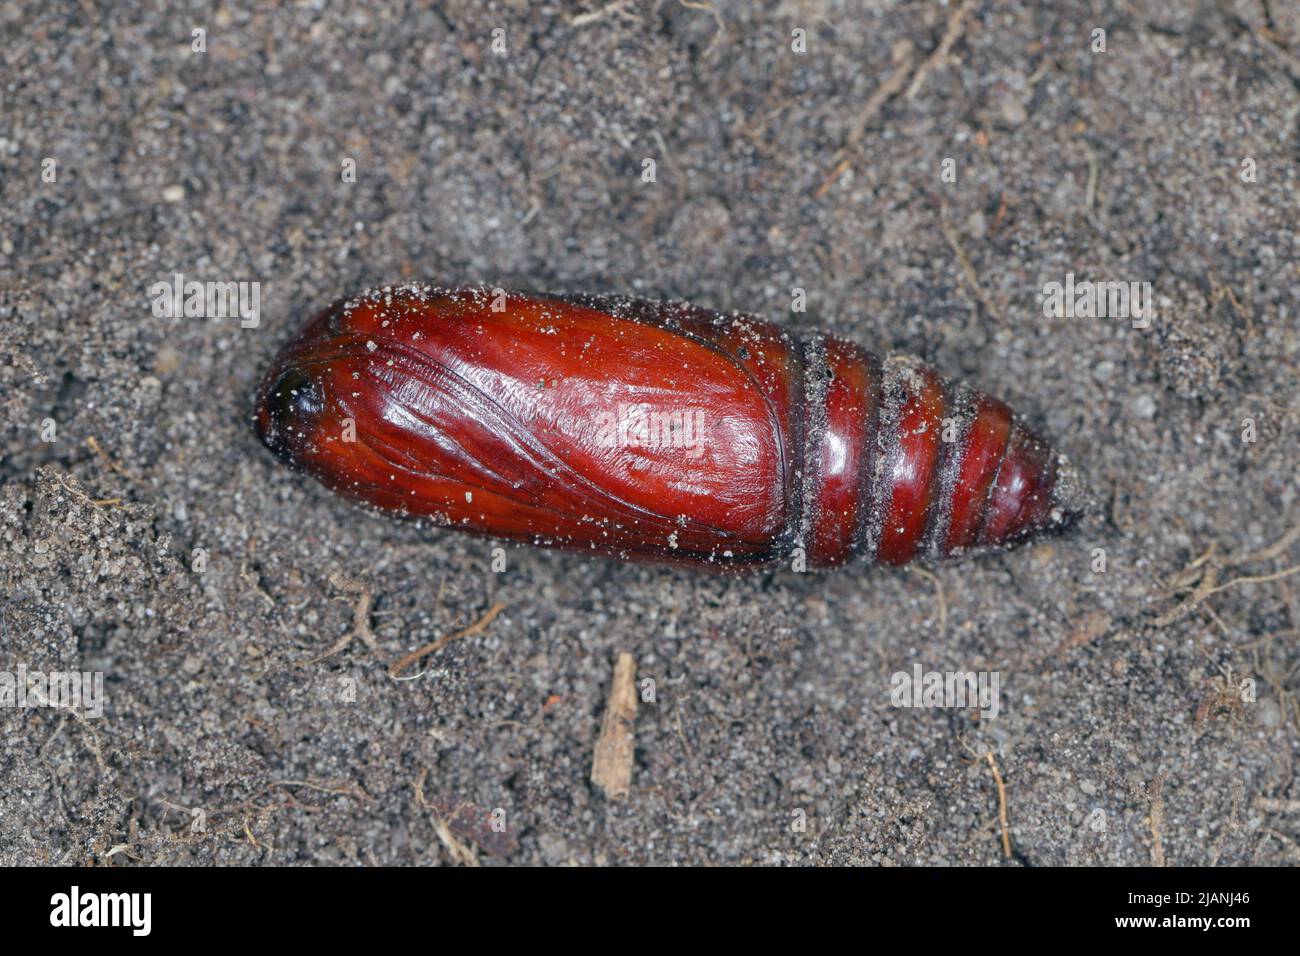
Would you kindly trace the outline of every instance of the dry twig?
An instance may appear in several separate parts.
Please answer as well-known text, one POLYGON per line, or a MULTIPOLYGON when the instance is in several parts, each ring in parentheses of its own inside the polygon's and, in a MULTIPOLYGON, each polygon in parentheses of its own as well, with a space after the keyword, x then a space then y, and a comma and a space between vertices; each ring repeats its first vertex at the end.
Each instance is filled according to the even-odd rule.
POLYGON ((611 688, 599 738, 594 751, 591 779, 612 800, 622 799, 630 792, 634 753, 633 727, 638 705, 635 683, 635 661, 631 653, 621 652, 617 658, 611 688))
POLYGON ((330 576, 329 582, 337 589, 358 596, 354 605, 354 618, 352 628, 323 653, 302 662, 299 666, 307 666, 337 654, 349 646, 354 638, 358 638, 377 656, 382 660, 383 656, 369 623, 373 596, 372 591, 362 582, 347 577, 340 572, 336 572, 330 576))
POLYGON ((389 668, 389 676, 395 679, 410 679, 400 677, 401 672, 418 660, 441 649, 453 641, 462 638, 476 635, 484 631, 490 624, 506 607, 499 602, 494 604, 478 621, 460 630, 444 636, 417 649, 396 660, 389 668))
POLYGON ((987 763, 994 779, 998 797, 998 818, 1003 852, 1005 859, 1011 859, 1013 855, 1009 823, 1008 803, 1005 784, 995 757, 991 749, 981 753, 976 752, 970 745, 958 737, 959 742, 975 760, 982 760, 987 763))
MULTIPOLYGON (((1265 583, 1284 579, 1300 572, 1300 564, 1273 573, 1261 575, 1240 575, 1220 584, 1219 575, 1222 569, 1257 563, 1275 558, 1283 554, 1300 536, 1300 524, 1288 530, 1279 540, 1257 552, 1237 558, 1216 559, 1217 545, 1213 544, 1199 557, 1168 581, 1168 591, 1172 594, 1190 590, 1190 594, 1154 622, 1157 627, 1165 627, 1189 615, 1211 596, 1242 584, 1265 583)), ((1204 610, 1213 615, 1213 610, 1207 603, 1204 610)))
POLYGON ((951 15, 940 43, 927 59, 920 66, 907 92, 907 99, 914 99, 931 70, 947 59, 953 46, 962 33, 964 19, 975 5, 975 0, 965 0, 951 15))
POLYGON ((942 231, 957 259, 966 280, 978 300, 990 315, 1000 324, 1004 323, 1002 311, 992 300, 982 287, 978 274, 963 247, 953 227, 949 224, 941 211, 939 217, 942 231))

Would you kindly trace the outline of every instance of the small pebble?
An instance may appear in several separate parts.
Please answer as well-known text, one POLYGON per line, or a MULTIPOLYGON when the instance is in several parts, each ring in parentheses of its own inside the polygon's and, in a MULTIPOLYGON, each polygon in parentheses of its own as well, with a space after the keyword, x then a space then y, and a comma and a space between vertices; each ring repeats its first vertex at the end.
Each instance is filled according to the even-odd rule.
POLYGON ((1146 419, 1151 419, 1155 416, 1157 407, 1153 398, 1148 395, 1141 395, 1132 404, 1133 411, 1138 417, 1146 419))
POLYGON ((1017 94, 1009 93, 1000 98, 999 111, 1002 120, 1010 126, 1018 126, 1024 123, 1029 117, 1028 111, 1017 94))

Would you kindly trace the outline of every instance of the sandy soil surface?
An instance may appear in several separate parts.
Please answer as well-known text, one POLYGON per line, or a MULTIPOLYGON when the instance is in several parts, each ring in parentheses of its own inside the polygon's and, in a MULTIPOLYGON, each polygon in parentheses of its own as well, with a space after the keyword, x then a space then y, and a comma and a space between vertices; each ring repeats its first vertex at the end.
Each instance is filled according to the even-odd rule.
POLYGON ((455 3, 325 10, 306 2, 271 11, 20 1, 0 11, 0 670, 103 672, 101 718, 38 707, 0 709, 0 862, 132 864, 320 863, 1277 864, 1300 857, 1297 808, 1298 522, 1300 7, 1275 1, 1133 3, 931 3, 455 3), (409 279, 683 298, 916 355, 1005 399, 1056 439, 1092 487, 1098 508, 1072 535, 994 557, 926 568, 724 578, 510 547, 505 572, 492 571, 491 543, 370 515, 283 468, 255 440, 248 417, 261 370, 312 309, 371 284, 409 279), (636 714, 631 794, 614 803, 588 780, 618 653, 656 690, 636 714), (1044 318, 1043 285, 1077 279, 1151 282, 1157 314, 1145 330, 1119 318, 1044 318), (891 706, 891 675, 915 667, 999 673, 1001 713, 891 706), (155 317, 150 288, 174 277, 260 283, 260 320, 155 317), (500 616, 393 681, 383 662, 474 622, 499 602, 500 616), (358 639, 332 658, 306 664, 355 626, 350 579, 367 587, 376 653, 358 639), (791 312, 793 288, 806 290, 808 311, 791 312))

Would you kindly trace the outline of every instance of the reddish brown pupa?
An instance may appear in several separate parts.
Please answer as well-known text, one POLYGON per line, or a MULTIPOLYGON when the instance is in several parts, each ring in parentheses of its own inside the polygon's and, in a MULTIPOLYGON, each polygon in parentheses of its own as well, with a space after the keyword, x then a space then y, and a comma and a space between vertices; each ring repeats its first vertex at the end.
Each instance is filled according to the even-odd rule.
POLYGON ((600 296, 550 296, 406 285, 377 289, 325 309, 276 357, 260 392, 255 424, 260 437, 278 456, 342 494, 392 512, 429 517, 446 526, 539 545, 730 568, 757 568, 785 558, 814 567, 838 566, 853 556, 893 564, 1009 545, 1070 523, 1080 508, 1066 461, 994 397, 944 380, 923 362, 899 355, 881 359, 847 340, 820 334, 796 340, 769 322, 685 305, 600 296))

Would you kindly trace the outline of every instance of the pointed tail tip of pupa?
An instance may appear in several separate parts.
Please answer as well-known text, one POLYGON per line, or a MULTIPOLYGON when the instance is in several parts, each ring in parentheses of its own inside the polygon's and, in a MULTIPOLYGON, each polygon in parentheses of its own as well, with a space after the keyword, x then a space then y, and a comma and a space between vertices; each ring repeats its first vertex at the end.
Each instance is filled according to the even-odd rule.
POLYGON ((1064 453, 1056 452, 1055 480, 1052 487, 1051 506, 1046 527, 1052 532, 1061 533, 1072 529, 1086 517, 1098 512, 1098 501, 1092 490, 1087 486, 1078 470, 1064 453))

